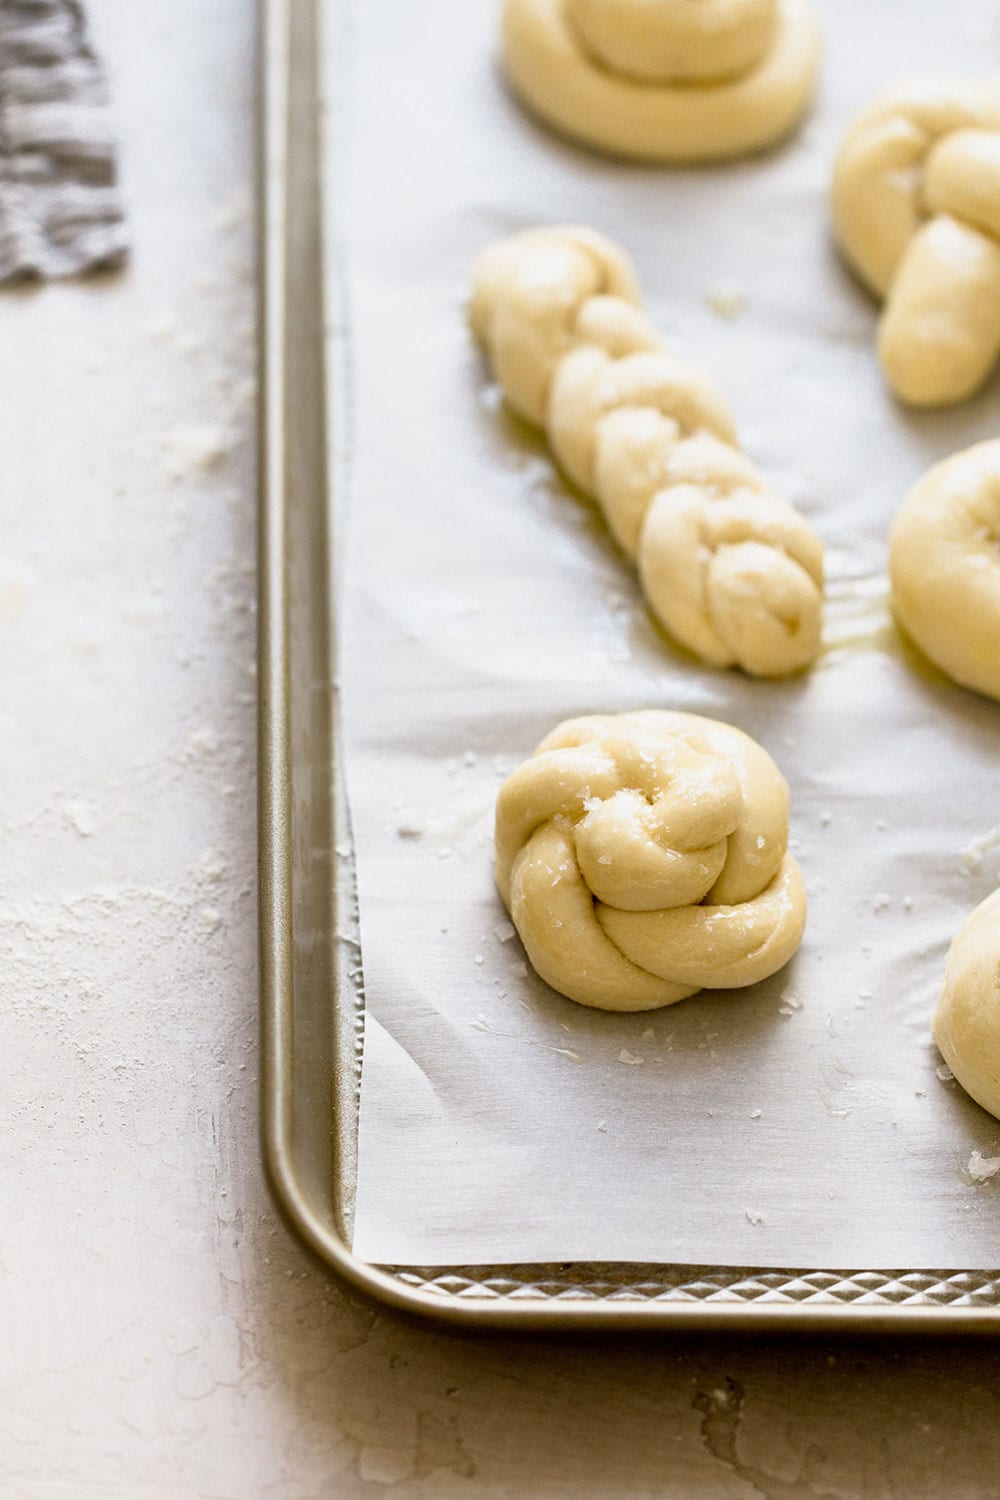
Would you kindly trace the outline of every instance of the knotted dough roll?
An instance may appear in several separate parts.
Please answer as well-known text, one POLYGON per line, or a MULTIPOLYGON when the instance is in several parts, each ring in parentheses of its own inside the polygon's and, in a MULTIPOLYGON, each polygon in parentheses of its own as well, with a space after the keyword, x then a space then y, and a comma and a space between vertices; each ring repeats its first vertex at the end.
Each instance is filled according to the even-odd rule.
POLYGON ((666 629, 692 652, 719 668, 736 665, 754 676, 790 675, 814 660, 820 641, 823 565, 821 542, 803 518, 774 494, 739 448, 726 402, 708 381, 666 350, 639 308, 638 288, 629 262, 618 248, 592 231, 572 227, 530 230, 490 247, 477 263, 469 316, 512 409, 544 429, 557 459, 569 478, 597 500, 622 550, 636 563, 649 605, 666 629))
POLYGON ((947 1064, 965 1091, 986 1110, 1000 1119, 1000 889, 984 900, 971 914, 956 934, 949 952, 942 991, 933 1020, 934 1038, 947 1064))
POLYGON ((574 718, 558 726, 500 789, 496 814, 496 882, 533 967, 549 985, 580 1004, 611 1011, 640 1011, 672 1004, 704 988, 739 988, 762 980, 781 968, 797 949, 804 929, 807 904, 800 869, 788 849, 788 786, 769 755, 749 736, 721 722, 677 712, 640 711, 574 718))
POLYGON ((833 183, 833 216, 841 250, 861 279, 885 304, 879 332, 879 355, 890 387, 901 400, 920 406, 946 406, 967 398, 987 379, 1000 354, 1000 74, 983 79, 915 81, 893 90, 862 113, 850 129, 838 154, 833 183))
POLYGON ((684 162, 734 157, 771 145, 796 126, 814 94, 819 56, 818 32, 809 0, 507 0, 503 20, 503 61, 508 78, 519 95, 541 118, 573 138, 605 151, 641 160, 684 162))
POLYGON ((1000 700, 1000 440, 987 440, 932 466, 908 495, 896 516, 890 539, 890 572, 894 610, 902 624, 928 657, 960 684, 1000 700))

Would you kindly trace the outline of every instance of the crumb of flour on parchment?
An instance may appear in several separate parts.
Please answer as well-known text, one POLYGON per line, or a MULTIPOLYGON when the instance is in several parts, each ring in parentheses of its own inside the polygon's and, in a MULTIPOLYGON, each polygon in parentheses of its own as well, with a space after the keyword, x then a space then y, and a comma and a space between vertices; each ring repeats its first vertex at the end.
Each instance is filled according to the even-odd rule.
POLYGON ((967 876, 979 874, 986 855, 1000 846, 1000 827, 995 827, 974 840, 961 851, 960 864, 961 873, 967 876))
POLYGON ((748 299, 745 291, 739 283, 733 280, 724 279, 716 283, 706 291, 705 302, 718 316, 728 321, 734 321, 744 314, 748 306, 748 299))
POLYGON ((426 821, 417 814, 405 809, 399 816, 396 827, 397 834, 401 839, 420 839, 427 830, 426 821))
POLYGON ((92 803, 82 798, 70 798, 63 803, 62 810, 65 820, 74 831, 83 838, 93 837, 97 832, 99 827, 97 811, 92 803))
POLYGON ((785 989, 780 996, 781 1003, 778 1013, 786 1018, 794 1015, 803 1008, 803 1002, 791 989, 785 989))
POLYGON ((166 454, 168 474, 175 479, 207 473, 217 467, 232 452, 233 436, 218 424, 182 424, 172 429, 162 440, 166 454))
POLYGON ((977 1184, 989 1181, 995 1177, 1000 1171, 1000 1156, 986 1157, 978 1150, 973 1150, 969 1158, 965 1170, 971 1180, 977 1184))

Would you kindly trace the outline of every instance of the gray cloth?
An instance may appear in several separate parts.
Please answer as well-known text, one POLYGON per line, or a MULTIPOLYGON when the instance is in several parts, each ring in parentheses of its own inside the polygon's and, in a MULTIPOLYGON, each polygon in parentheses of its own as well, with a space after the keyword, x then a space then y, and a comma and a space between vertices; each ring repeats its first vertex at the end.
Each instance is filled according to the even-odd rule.
POLYGON ((85 15, 79 0, 0 0, 0 283, 31 277, 62 277, 122 263, 127 251, 124 215, 117 188, 116 155, 102 67, 90 43, 85 15))

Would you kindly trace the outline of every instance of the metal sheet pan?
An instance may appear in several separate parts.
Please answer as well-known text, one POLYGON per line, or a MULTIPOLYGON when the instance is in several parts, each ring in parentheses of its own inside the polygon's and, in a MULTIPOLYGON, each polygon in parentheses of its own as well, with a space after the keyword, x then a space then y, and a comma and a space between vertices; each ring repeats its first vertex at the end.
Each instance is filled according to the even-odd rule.
POLYGON ((559 1331, 713 1329, 884 1332, 994 1332, 1000 1329, 1000 1274, 948 1268, 929 1271, 590 1264, 397 1268, 365 1264, 351 1250, 351 1211, 356 1168, 357 1102, 363 1030, 363 958, 357 945, 349 821, 337 748, 337 704, 332 672, 338 445, 336 361, 326 361, 325 334, 337 311, 325 305, 320 193, 323 138, 317 71, 320 0, 261 0, 261 292, 259 752, 262 1145, 277 1203, 293 1227, 330 1268, 365 1293, 397 1309, 458 1326, 559 1331))

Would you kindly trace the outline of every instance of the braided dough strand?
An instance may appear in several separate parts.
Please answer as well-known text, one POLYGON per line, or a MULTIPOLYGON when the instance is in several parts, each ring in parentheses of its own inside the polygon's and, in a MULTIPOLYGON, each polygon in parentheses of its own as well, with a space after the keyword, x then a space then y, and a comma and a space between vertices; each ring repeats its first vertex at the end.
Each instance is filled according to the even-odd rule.
POLYGON ((719 667, 735 665, 757 676, 784 676, 812 662, 819 648, 823 567, 821 542, 801 516, 769 489, 751 462, 739 451, 728 406, 712 384, 666 350, 639 310, 635 278, 621 251, 598 235, 573 228, 531 230, 488 249, 476 267, 470 313, 473 329, 485 347, 509 404, 523 416, 545 429, 554 454, 568 477, 597 500, 616 539, 637 569, 654 615, 675 638, 704 660, 719 667))
POLYGON ((879 332, 879 353, 890 388, 903 400, 919 406, 945 406, 966 399, 988 378, 1000 355, 1000 75, 978 80, 918 80, 892 91, 861 114, 844 139, 835 167, 832 204, 836 231, 843 254, 864 283, 886 303, 879 332))
POLYGON ((551 986, 582 1004, 610 1010, 643 1010, 673 1003, 703 987, 736 988, 755 983, 781 968, 798 946, 805 923, 805 895, 798 866, 788 851, 788 789, 775 764, 759 745, 731 726, 682 713, 643 711, 615 716, 586 716, 560 724, 500 789, 496 821, 496 874, 498 886, 534 968, 551 986))

